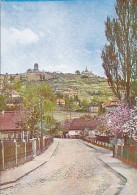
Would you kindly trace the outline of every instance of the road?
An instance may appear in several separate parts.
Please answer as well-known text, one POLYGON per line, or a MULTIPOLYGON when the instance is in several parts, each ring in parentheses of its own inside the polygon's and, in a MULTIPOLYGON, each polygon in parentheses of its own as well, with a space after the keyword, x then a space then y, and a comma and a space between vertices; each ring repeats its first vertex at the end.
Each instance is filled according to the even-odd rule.
POLYGON ((120 179, 115 173, 105 166, 102 161, 100 161, 98 157, 99 153, 96 153, 96 151, 82 143, 81 140, 67 139, 59 139, 59 144, 51 159, 45 164, 40 167, 31 173, 21 179, 12 187, 1 191, 0 195, 111 195, 116 194, 120 185, 120 179))

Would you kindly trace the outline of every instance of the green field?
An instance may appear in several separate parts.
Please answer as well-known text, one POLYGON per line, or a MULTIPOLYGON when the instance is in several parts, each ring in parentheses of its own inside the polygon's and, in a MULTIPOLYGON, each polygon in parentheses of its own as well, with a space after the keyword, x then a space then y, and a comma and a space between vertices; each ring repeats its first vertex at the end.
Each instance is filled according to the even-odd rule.
POLYGON ((71 119, 78 118, 81 116, 86 115, 84 114, 88 115, 87 114, 92 116, 97 115, 97 113, 93 113, 81 112, 71 112, 59 111, 55 111, 53 112, 53 116, 57 121, 61 121, 60 122, 69 119, 67 120, 71 119))

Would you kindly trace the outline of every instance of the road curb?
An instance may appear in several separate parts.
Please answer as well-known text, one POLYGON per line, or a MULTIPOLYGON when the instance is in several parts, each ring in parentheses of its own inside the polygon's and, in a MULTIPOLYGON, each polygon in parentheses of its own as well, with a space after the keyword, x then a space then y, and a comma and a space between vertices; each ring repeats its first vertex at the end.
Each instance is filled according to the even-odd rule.
POLYGON ((59 145, 59 142, 58 142, 55 149, 54 150, 51 155, 50 158, 38 166, 28 172, 23 175, 19 177, 15 180, 10 181, 8 182, 0 183, 0 190, 2 190, 12 187, 15 182, 16 184, 16 182, 29 174, 42 166, 47 163, 49 159, 51 159, 57 149, 59 145), (10 186, 5 186, 8 185, 10 186), (12 185, 9 185, 10 184, 12 185))
MULTIPOLYGON (((120 189, 121 190, 118 190, 117 194, 116 192, 117 195, 121 193, 122 189, 123 190, 127 183, 127 178, 124 176, 119 172, 109 165, 99 157, 98 158, 104 165, 105 163, 105 166, 112 170, 112 171, 120 177, 121 177, 120 180, 122 180, 123 178, 124 182, 124 183, 120 189)), ((88 145, 88 143, 83 143, 86 141, 82 141, 82 143, 91 148, 97 151, 98 149, 94 147, 93 143, 91 147, 91 145, 88 145)), ((91 144, 90 142, 89 144, 91 144)), ((97 147, 99 147, 98 145, 97 147)), ((100 148, 102 148, 101 146, 100 148)), ((104 153, 103 155, 105 155, 104 153)))

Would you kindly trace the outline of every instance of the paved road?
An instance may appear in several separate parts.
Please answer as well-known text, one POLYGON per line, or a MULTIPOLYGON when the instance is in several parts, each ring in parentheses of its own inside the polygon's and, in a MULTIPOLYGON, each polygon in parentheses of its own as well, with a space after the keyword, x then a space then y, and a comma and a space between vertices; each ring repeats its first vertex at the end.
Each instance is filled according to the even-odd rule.
POLYGON ((18 181, 15 186, 1 191, 0 194, 3 195, 106 195, 110 195, 116 194, 120 185, 120 180, 118 176, 104 165, 103 162, 98 159, 98 153, 93 149, 85 145, 79 140, 64 139, 60 139, 58 147, 50 160, 45 164, 39 168, 23 178, 18 181))

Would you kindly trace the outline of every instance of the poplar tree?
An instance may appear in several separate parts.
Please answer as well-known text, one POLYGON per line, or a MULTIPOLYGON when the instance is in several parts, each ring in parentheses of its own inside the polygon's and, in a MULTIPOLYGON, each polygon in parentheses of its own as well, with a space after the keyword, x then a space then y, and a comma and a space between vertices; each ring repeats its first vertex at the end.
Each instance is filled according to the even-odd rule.
POLYGON ((105 23, 105 36, 106 34, 107 43, 104 47, 102 51, 102 56, 103 63, 102 65, 103 67, 108 80, 108 84, 111 86, 112 90, 116 96, 120 99, 121 99, 122 93, 124 94, 125 98, 125 99, 129 104, 132 93, 135 97, 136 95, 134 89, 137 87, 137 60, 136 56, 137 50, 136 51, 137 43, 137 36, 136 32, 137 22, 137 1, 135 0, 117 0, 115 6, 116 16, 112 18, 108 17, 107 16, 107 20, 105 23), (132 87, 133 83, 136 87, 132 87))

